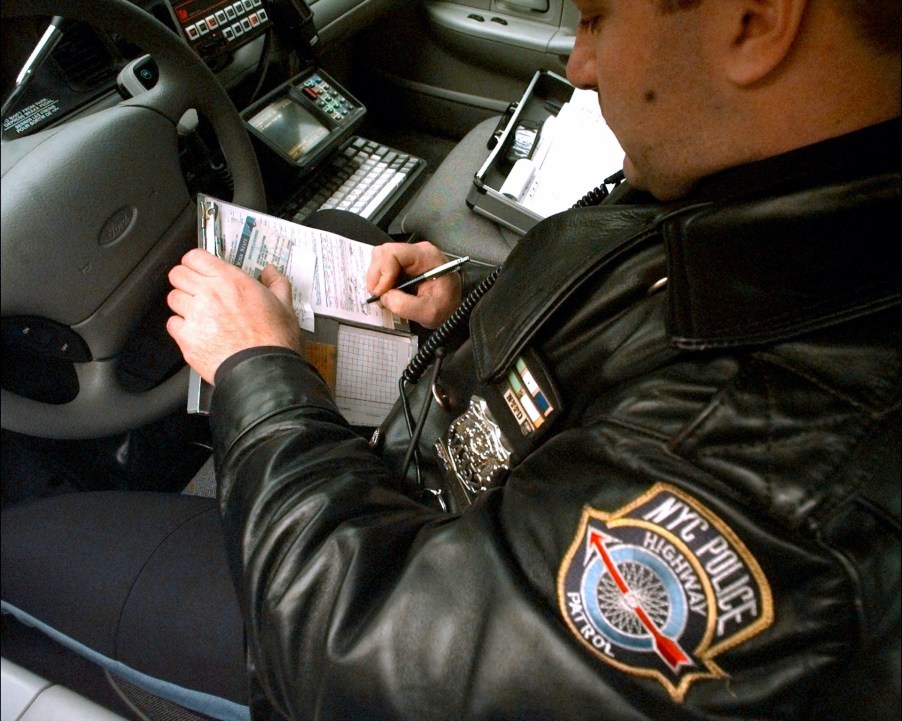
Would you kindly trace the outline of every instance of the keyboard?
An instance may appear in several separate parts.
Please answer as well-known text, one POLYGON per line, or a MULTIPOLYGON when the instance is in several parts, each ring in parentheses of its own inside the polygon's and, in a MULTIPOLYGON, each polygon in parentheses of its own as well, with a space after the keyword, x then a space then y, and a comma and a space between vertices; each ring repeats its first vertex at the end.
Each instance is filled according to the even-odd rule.
POLYGON ((315 210, 334 208, 350 211, 378 224, 382 219, 404 196, 426 164, 424 160, 359 136, 352 136, 332 156, 303 181, 301 185, 281 208, 279 215, 301 224, 315 210))

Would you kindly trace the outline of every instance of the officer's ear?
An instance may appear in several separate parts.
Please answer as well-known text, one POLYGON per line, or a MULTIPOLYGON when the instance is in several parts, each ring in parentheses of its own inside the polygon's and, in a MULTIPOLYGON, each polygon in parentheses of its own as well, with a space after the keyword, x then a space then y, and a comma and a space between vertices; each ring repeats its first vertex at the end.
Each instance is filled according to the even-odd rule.
POLYGON ((763 81, 787 59, 798 39, 808 0, 716 0, 721 27, 722 49, 724 56, 724 67, 728 80, 740 87, 747 87, 763 81))

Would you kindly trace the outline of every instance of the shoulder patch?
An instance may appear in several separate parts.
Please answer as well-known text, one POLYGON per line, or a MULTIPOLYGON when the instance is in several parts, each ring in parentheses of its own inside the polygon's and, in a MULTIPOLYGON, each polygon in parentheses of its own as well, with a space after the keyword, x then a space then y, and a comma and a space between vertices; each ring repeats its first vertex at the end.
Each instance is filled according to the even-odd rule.
POLYGON ((694 681, 727 676, 715 663, 715 657, 758 634, 774 622, 771 589, 758 563, 731 528, 697 500, 676 487, 661 483, 614 513, 585 507, 576 535, 559 568, 557 583, 559 610, 574 636, 600 660, 624 672, 657 680, 679 704, 694 681))

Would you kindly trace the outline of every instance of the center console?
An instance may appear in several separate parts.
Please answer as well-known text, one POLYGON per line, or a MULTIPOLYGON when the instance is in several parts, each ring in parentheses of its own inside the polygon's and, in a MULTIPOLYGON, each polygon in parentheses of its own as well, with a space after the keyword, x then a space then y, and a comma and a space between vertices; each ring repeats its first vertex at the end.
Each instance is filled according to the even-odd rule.
POLYGON ((277 191, 274 212, 299 222, 320 207, 347 209, 380 224, 407 195, 426 162, 353 134, 365 118, 366 107, 316 63, 313 48, 318 40, 311 10, 302 0, 170 0, 170 12, 185 41, 213 68, 234 51, 266 33, 280 31, 296 48, 303 66, 299 73, 241 111, 245 124, 258 149, 264 174, 272 174, 277 191))

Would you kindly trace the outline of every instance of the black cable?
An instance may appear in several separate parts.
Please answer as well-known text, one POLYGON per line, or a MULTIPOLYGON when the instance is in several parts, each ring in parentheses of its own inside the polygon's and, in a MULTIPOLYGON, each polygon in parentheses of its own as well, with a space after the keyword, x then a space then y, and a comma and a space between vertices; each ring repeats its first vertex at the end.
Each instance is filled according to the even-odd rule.
POLYGON ((590 207, 598 204, 608 196, 609 192, 607 188, 603 183, 588 192, 574 204, 574 208, 590 207))
POLYGON ((478 302, 493 285, 501 271, 503 265, 499 265, 469 293, 455 310, 427 339, 406 368, 402 375, 402 381, 412 385, 417 383, 432 361, 436 351, 450 336, 466 322, 478 302))
POLYGON ((272 44, 272 35, 273 31, 270 29, 264 34, 264 44, 261 53, 261 61, 258 66, 257 70, 258 76, 256 86, 252 92, 249 100, 246 104, 248 105, 254 102, 261 93, 271 64, 272 44))
MULTIPOLYGON (((412 434, 405 456, 402 466, 401 474, 401 478, 405 478, 411 461, 415 453, 419 439, 424 427, 433 396, 431 391, 427 393, 420 411, 420 415, 412 434)), ((433 369, 431 386, 434 386, 437 381, 445 355, 445 350, 442 346, 435 349, 435 361, 433 369)), ((417 464, 418 474, 418 487, 422 492, 422 482, 419 472, 419 463, 417 464)))

